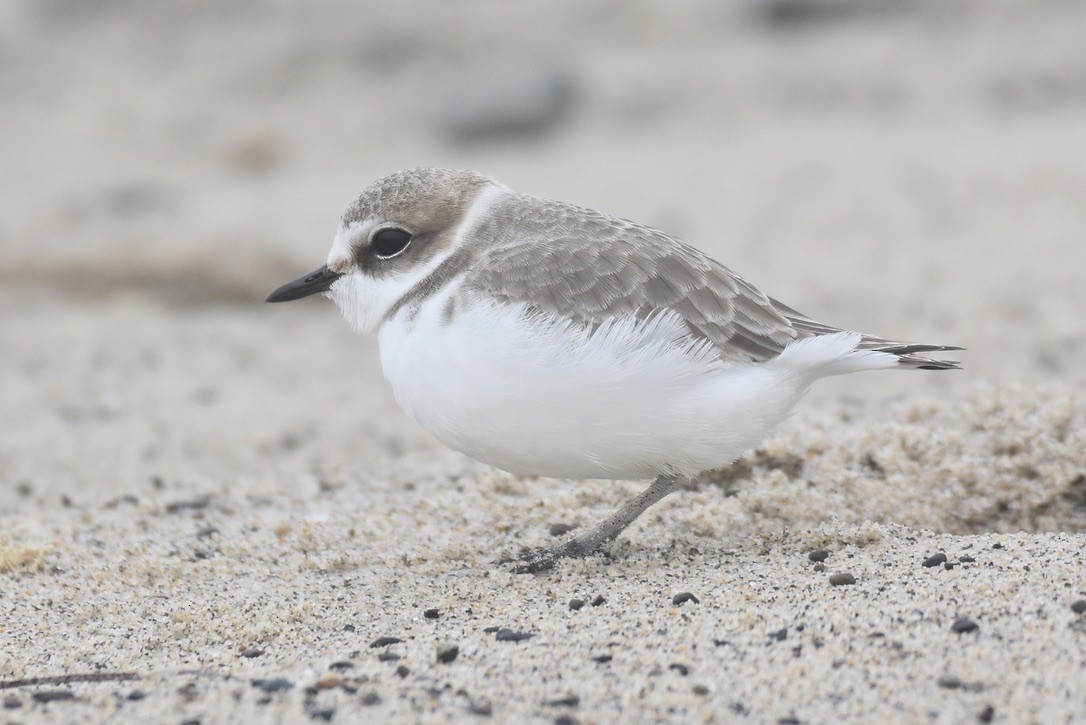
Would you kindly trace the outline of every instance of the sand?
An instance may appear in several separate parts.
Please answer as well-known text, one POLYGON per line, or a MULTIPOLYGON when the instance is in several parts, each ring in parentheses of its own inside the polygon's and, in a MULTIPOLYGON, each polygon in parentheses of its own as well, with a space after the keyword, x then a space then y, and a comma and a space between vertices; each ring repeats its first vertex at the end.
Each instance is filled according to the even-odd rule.
POLYGON ((0 712, 3 722, 506 721, 1067 722, 1086 714, 1086 468, 1086 243, 1086 11, 1074 3, 825 3, 630 4, 621 15, 602 2, 523 5, 497 16, 490 4, 319 5, 303 11, 266 3, 112 4, 74 13, 57 3, 12 2, 0 9, 0 153, 5 169, 0 208, 0 712), (711 473, 649 511, 604 554, 536 576, 512 574, 499 560, 556 540, 552 526, 589 527, 641 485, 513 477, 446 450, 400 412, 382 380, 374 340, 353 335, 325 299, 273 307, 260 303, 270 289, 321 264, 341 209, 374 177, 415 164, 478 168, 521 190, 604 209, 679 233, 786 302, 823 320, 896 337, 967 346, 962 373, 872 373, 821 383, 770 440, 730 469, 711 473))

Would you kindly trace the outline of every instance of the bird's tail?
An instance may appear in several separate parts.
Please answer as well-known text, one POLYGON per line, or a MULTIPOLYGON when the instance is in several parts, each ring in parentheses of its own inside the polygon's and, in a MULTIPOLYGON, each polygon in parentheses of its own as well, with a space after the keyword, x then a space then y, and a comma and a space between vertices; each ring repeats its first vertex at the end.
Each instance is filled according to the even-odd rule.
POLYGON ((773 365, 789 371, 808 382, 818 378, 866 370, 887 369, 897 368, 943 370, 960 368, 959 363, 929 357, 923 353, 950 351, 962 349, 957 347, 895 342, 847 331, 811 335, 794 341, 788 345, 778 358, 771 361, 773 365))

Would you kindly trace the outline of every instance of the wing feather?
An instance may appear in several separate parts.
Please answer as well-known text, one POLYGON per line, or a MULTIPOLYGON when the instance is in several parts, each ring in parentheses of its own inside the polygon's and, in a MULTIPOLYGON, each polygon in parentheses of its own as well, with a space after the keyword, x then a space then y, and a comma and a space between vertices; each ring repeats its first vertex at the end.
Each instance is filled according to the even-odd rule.
POLYGON ((632 315, 645 320, 658 311, 672 310, 683 318, 693 337, 711 342, 725 361, 765 361, 779 355, 786 345, 799 337, 839 330, 810 320, 766 296, 742 278, 699 251, 657 230, 589 210, 519 195, 503 208, 494 210, 495 221, 487 237, 496 241, 483 252, 467 277, 468 284, 502 299, 528 303, 542 311, 562 316, 593 327, 615 316, 632 315), (531 214, 516 211, 530 208, 531 214))

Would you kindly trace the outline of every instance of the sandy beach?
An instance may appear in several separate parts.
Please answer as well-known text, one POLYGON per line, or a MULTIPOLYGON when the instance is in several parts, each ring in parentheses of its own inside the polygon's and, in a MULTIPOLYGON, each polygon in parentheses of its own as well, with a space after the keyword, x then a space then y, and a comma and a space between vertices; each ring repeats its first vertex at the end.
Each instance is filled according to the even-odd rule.
POLYGON ((213 2, 190 6, 115 1, 77 10, 63 3, 17 1, 0 6, 0 426, 0 722, 13 722, 646 722, 1078 722, 1086 718, 1086 52, 1086 8, 1072 2, 677 2, 511 4, 499 15, 490 3, 308 4, 213 2), (653 507, 602 556, 563 563, 543 575, 517 575, 497 562, 591 526, 644 485, 633 481, 575 481, 512 476, 447 450, 402 414, 382 378, 375 340, 352 334, 327 299, 264 306, 271 289, 322 264, 342 210, 375 177, 418 164, 478 169, 520 190, 630 217, 685 238, 786 303, 829 323, 891 337, 965 346, 963 372, 878 372, 821 382, 764 446, 653 507))

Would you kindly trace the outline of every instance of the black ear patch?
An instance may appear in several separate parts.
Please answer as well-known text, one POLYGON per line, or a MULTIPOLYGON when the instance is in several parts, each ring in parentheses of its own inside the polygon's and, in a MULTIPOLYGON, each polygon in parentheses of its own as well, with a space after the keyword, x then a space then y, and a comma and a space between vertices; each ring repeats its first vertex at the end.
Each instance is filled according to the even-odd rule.
POLYGON ((372 236, 371 245, 374 252, 379 258, 388 258, 398 255, 406 249, 412 239, 412 235, 403 229, 395 228, 386 228, 378 231, 372 236))

